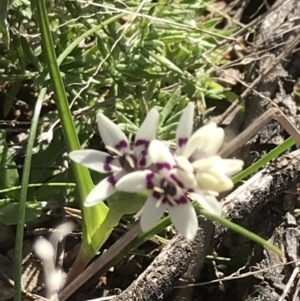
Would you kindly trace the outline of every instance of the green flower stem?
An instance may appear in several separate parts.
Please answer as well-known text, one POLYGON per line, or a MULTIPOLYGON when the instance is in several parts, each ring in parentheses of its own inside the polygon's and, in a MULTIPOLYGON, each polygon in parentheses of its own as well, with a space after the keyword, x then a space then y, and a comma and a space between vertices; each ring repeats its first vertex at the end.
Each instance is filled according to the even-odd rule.
MULTIPOLYGON (((209 219, 209 220, 216 221, 222 224, 226 227, 238 233, 259 244, 273 251, 278 254, 282 254, 281 253, 280 249, 273 245, 269 243, 265 240, 259 236, 225 218, 217 215, 212 214, 205 210, 199 209, 199 206, 197 202, 193 201, 193 204, 197 212, 209 219)), ((172 223, 169 216, 160 220, 155 226, 155 227, 148 231, 141 233, 127 248, 131 250, 136 248, 150 238, 157 234, 172 223)))
MULTIPOLYGON (((109 269, 110 267, 114 266, 128 254, 128 252, 131 252, 150 239, 150 238, 164 230, 167 227, 171 225, 171 220, 169 216, 161 219, 151 230, 144 232, 140 233, 127 247, 120 251, 118 255, 110 261, 101 269, 101 273, 103 273, 109 269)), ((200 214, 213 221, 219 222, 228 228, 236 232, 265 247, 273 251, 278 254, 281 254, 281 250, 275 246, 269 243, 265 240, 259 236, 236 224, 232 222, 227 219, 210 213, 204 210, 199 209, 198 203, 194 201, 193 204, 195 208, 200 214)), ((232 260, 229 258, 219 258, 219 260, 228 261, 232 260)), ((207 256, 208 259, 217 259, 207 256)))
POLYGON ((233 182, 236 183, 242 180, 246 177, 250 175, 266 164, 272 160, 276 158, 284 152, 295 144, 295 140, 291 137, 287 139, 281 144, 272 150, 267 154, 263 157, 247 168, 236 175, 232 177, 233 182))
POLYGON ((24 232, 26 202, 31 165, 32 157, 32 152, 34 145, 42 104, 46 94, 46 88, 43 88, 40 92, 35 107, 31 123, 30 132, 26 149, 26 153, 21 183, 21 188, 19 202, 18 222, 17 225, 16 240, 14 260, 14 274, 15 288, 14 301, 21 301, 21 297, 22 291, 21 287, 22 265, 22 252, 24 232))
MULTIPOLYGON (((48 18, 45 1, 41 0, 37 2, 37 6, 41 32, 43 49, 52 81, 56 97, 56 101, 64 135, 66 142, 68 152, 73 150, 80 149, 80 144, 75 129, 64 87, 55 53, 52 37, 50 31, 48 18)), ((84 207, 82 204, 86 197, 93 187, 93 183, 88 169, 71 161, 71 165, 76 179, 77 186, 82 200, 81 206, 83 218, 83 252, 91 256, 96 254, 97 250, 96 251, 93 242, 92 233, 99 227, 105 218, 108 212, 108 207, 102 202, 93 207, 84 207)))
POLYGON ((223 217, 209 213, 208 211, 204 210, 200 209, 202 210, 199 210, 202 215, 209 219, 213 221, 216 221, 222 224, 227 228, 232 230, 240 234, 257 243, 267 248, 280 255, 282 253, 280 249, 268 242, 266 240, 250 231, 237 224, 236 224, 229 220, 223 217))

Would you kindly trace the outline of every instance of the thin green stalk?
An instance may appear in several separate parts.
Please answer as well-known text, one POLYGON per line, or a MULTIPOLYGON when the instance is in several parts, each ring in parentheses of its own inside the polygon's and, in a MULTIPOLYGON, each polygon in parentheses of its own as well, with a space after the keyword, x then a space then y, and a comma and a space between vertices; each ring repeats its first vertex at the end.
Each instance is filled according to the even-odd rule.
POLYGON ((267 154, 266 155, 238 174, 232 177, 233 182, 236 183, 240 181, 246 177, 250 175, 269 162, 280 155, 295 144, 295 140, 291 137, 287 139, 281 144, 272 150, 267 154))
POLYGON ((212 214, 209 212, 205 210, 200 210, 201 214, 207 218, 213 221, 216 221, 222 224, 227 228, 232 230, 240 234, 257 243, 267 248, 280 255, 282 253, 281 250, 261 237, 248 230, 237 224, 236 224, 225 218, 217 215, 212 214))
MULTIPOLYGON (((40 183, 28 184, 27 187, 29 188, 46 187, 76 187, 76 184, 74 183, 58 183, 52 182, 54 183, 40 183)), ((15 186, 8 188, 4 189, 0 189, 0 194, 1 194, 13 191, 22 189, 22 186, 15 186)))
MULTIPOLYGON (((109 262, 104 269, 106 271, 111 267, 116 265, 121 260, 130 252, 136 249, 141 245, 157 234, 162 231, 167 227, 171 225, 171 220, 169 216, 168 216, 161 219, 153 228, 148 231, 143 232, 138 235, 128 246, 119 252, 118 255, 109 262)), ((273 251, 278 254, 281 254, 281 250, 275 246, 265 240, 259 236, 240 226, 223 217, 212 214, 204 210, 199 209, 198 203, 194 201, 193 204, 195 208, 200 214, 213 221, 219 222, 228 228, 234 231, 267 248, 273 251)), ((229 261, 232 259, 225 258, 221 260, 229 261)))
POLYGON ((2 42, 9 50, 10 46, 10 33, 8 24, 7 20, 8 4, 8 0, 4 0, 0 1, 0 31, 2 34, 2 42))
MULTIPOLYGON (((237 224, 236 224, 225 218, 217 215, 212 214, 205 210, 199 209, 198 203, 194 201, 193 204, 195 208, 200 214, 213 221, 216 221, 222 224, 226 227, 234 231, 267 248, 273 251, 278 254, 281 254, 281 251, 275 246, 269 243, 264 239, 250 231, 237 224)), ((138 236, 127 248, 131 250, 136 248, 147 240, 148 240, 155 235, 171 224, 170 216, 162 219, 150 230, 142 233, 138 235, 138 236)))
MULTIPOLYGON (((80 144, 76 133, 73 121, 65 91, 64 85, 61 77, 53 44, 52 38, 49 27, 49 22, 47 16, 47 12, 45 2, 44 0, 40 1, 37 1, 37 6, 39 15, 40 23, 40 28, 42 37, 43 49, 53 84, 57 101, 58 112, 61 119, 62 128, 64 133, 64 137, 66 140, 67 148, 69 152, 76 149, 80 149, 80 144)), ((80 165, 72 163, 72 167, 76 178, 78 182, 82 180, 85 185, 79 185, 80 194, 84 199, 92 187, 91 183, 92 183, 90 175, 87 169, 80 166, 80 165)))
POLYGON ((26 202, 31 165, 32 157, 32 152, 34 145, 42 104, 46 94, 46 88, 43 88, 40 92, 35 107, 31 124, 29 137, 26 149, 26 153, 23 172, 22 176, 21 187, 19 202, 18 221, 17 225, 16 240, 15 248, 14 267, 14 274, 15 288, 14 301, 21 301, 21 295, 22 291, 21 287, 22 265, 22 252, 24 232, 26 202))
MULTIPOLYGON (((73 150, 80 149, 80 144, 76 133, 65 90, 59 69, 49 25, 48 16, 44 0, 39 0, 37 4, 43 48, 49 71, 53 84, 57 102, 58 111, 62 126, 64 137, 65 138, 68 152, 73 150)), ((98 252, 93 248, 91 233, 94 233, 97 228, 105 218, 109 208, 102 202, 93 207, 84 207, 82 204, 88 194, 93 187, 93 183, 88 169, 78 164, 71 162, 77 185, 82 201, 81 206, 83 218, 83 252, 90 255, 98 252)))

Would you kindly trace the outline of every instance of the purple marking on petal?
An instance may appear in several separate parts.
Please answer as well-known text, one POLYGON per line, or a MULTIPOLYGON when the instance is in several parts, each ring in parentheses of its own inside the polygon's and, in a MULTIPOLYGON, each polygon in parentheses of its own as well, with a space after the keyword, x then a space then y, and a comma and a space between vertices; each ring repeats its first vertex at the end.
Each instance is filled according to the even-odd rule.
POLYGON ((157 192, 158 191, 153 191, 152 196, 158 200, 161 199, 161 193, 157 192))
POLYGON ((184 196, 180 196, 180 198, 179 199, 175 199, 175 201, 178 205, 183 204, 187 204, 188 203, 188 199, 184 196))
POLYGON ((196 161, 200 159, 206 158, 207 157, 206 152, 205 154, 202 150, 196 149, 192 155, 190 156, 189 161, 192 162, 196 161))
POLYGON ((154 177, 154 174, 152 173, 148 173, 146 176, 147 189, 153 189, 154 185, 152 181, 154 177))
POLYGON ((188 139, 189 138, 179 138, 178 143, 179 147, 182 147, 187 143, 188 139))
POLYGON ((110 165, 110 164, 113 160, 114 158, 111 156, 107 156, 105 160, 104 166, 104 170, 108 172, 110 172, 112 169, 110 165))
POLYGON ((165 162, 159 163, 161 162, 157 163, 156 164, 158 170, 164 169, 164 168, 169 170, 171 169, 171 165, 167 162, 165 162))
POLYGON ((127 148, 128 146, 127 142, 125 140, 121 140, 115 147, 115 149, 119 150, 119 151, 123 148, 127 148))
POLYGON ((146 157, 144 156, 140 159, 139 164, 141 167, 145 167, 147 162, 146 157))
POLYGON ((150 143, 150 141, 148 140, 142 139, 138 139, 135 143, 135 147, 137 147, 143 145, 146 147, 144 148, 148 148, 150 143))
POLYGON ((177 185, 181 188, 184 188, 184 184, 173 174, 171 174, 170 177, 173 181, 175 181, 177 185))
POLYGON ((177 205, 187 204, 188 200, 185 196, 182 195, 182 196, 177 199, 173 199, 173 201, 170 201, 169 197, 165 196, 162 201, 162 203, 166 204, 171 207, 175 206, 174 204, 174 200, 177 205))
POLYGON ((143 156, 147 156, 148 155, 148 151, 146 149, 141 152, 141 153, 143 156))
POLYGON ((115 186, 116 182, 117 182, 115 178, 114 174, 111 174, 107 179, 108 182, 114 186, 115 186))
POLYGON ((164 197, 162 201, 162 203, 169 205, 167 206, 173 207, 174 205, 169 199, 168 197, 164 197))

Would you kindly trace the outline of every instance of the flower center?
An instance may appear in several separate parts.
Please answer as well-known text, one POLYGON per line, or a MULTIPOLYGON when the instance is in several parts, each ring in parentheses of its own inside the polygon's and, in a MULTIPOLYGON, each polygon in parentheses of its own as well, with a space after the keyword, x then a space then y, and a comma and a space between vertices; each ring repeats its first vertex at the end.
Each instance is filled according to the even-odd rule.
POLYGON ((164 192, 166 194, 172 197, 174 197, 177 193, 176 184, 171 182, 164 178, 163 177, 160 181, 160 186, 159 186, 164 192))
POLYGON ((136 170, 137 163, 137 159, 134 154, 127 153, 119 157, 119 161, 121 166, 124 170, 128 172, 132 172, 132 171, 136 170))

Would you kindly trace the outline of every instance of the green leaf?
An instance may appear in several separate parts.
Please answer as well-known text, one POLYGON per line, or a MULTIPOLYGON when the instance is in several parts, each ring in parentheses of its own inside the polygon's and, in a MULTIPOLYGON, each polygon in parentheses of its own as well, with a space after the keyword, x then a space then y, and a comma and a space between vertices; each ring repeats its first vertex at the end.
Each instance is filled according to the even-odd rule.
POLYGON ((8 27, 7 16, 8 0, 1 0, 0 3, 0 33, 2 33, 2 41, 7 48, 9 49, 10 47, 10 36, 8 27))
POLYGON ((22 81, 20 80, 18 80, 13 83, 8 92, 6 95, 4 106, 4 110, 3 113, 4 117, 6 117, 11 109, 15 100, 15 98, 20 88, 22 81))
MULTIPOLYGON (((46 181, 50 178, 59 174, 61 174, 61 170, 59 168, 62 164, 62 158, 63 154, 67 151, 64 138, 62 128, 53 131, 53 140, 49 143, 46 142, 40 143, 38 153, 33 156, 32 161, 32 166, 43 167, 43 169, 39 169, 39 172, 35 172, 31 173, 30 178, 30 183, 38 183, 46 181)), ((89 123, 83 123, 79 120, 75 120, 74 122, 76 133, 80 140, 81 144, 86 145, 88 141, 91 136, 89 129, 89 123)))
POLYGON ((141 209, 144 204, 148 194, 147 190, 146 192, 135 193, 135 194, 120 192, 116 193, 108 199, 109 211, 104 221, 101 225, 101 228, 95 230, 93 234, 93 245, 95 249, 99 249, 103 244, 111 233, 112 229, 118 225, 121 219, 125 215, 131 215, 137 212, 141 209))
MULTIPOLYGON (((1 131, 0 132, 0 190, 8 188, 19 185, 19 176, 17 168, 14 168, 16 165, 14 161, 13 156, 10 151, 7 145, 5 138, 5 134, 1 131), (10 168, 5 167, 10 164, 10 168)), ((19 193, 15 191, 11 191, 6 193, 5 192, 5 196, 13 197, 17 197, 19 193)))
POLYGON ((214 27, 222 21, 222 18, 215 18, 211 19, 205 22, 201 23, 201 26, 204 28, 210 28, 214 27))
POLYGON ((31 163, 34 143, 35 141, 39 118, 41 111, 43 101, 47 90, 46 88, 42 88, 37 99, 34 110, 30 128, 29 136, 26 148, 26 154, 24 163, 24 167, 22 176, 20 193, 18 200, 18 215, 16 237, 15 249, 14 264, 14 272, 15 290, 14 301, 20 301, 22 292, 21 291, 22 265, 23 242, 24 232, 24 227, 26 215, 26 205, 28 189, 29 180, 31 168, 31 163))
MULTIPOLYGON (((19 203, 15 202, 0 207, 0 223, 2 223, 8 225, 14 225, 18 223, 18 219, 19 203)), ((41 215, 42 211, 42 205, 41 203, 33 202, 26 202, 25 213, 25 222, 38 218, 41 215)))
MULTIPOLYGON (((51 35, 46 5, 44 0, 41 0, 37 2, 39 21, 43 45, 44 55, 53 85, 56 96, 58 111, 62 126, 64 139, 67 146, 67 152, 81 148, 74 124, 61 74, 59 68, 59 63, 55 53, 53 40, 51 35)), ((101 243, 94 240, 94 231, 102 231, 101 225, 105 219, 109 210, 107 206, 102 202, 92 207, 85 207, 83 203, 86 197, 93 187, 94 186, 88 169, 81 165, 71 161, 71 165, 76 179, 77 187, 81 197, 81 205, 83 220, 83 234, 82 251, 91 258, 99 251, 93 247, 101 243)), ((64 57, 60 57, 60 64, 64 59, 64 57)), ((107 229, 103 229, 103 231, 107 231, 107 229)), ((105 237, 108 235, 102 235, 105 237)))
POLYGON ((170 113, 173 113, 175 108, 179 101, 180 95, 180 89, 178 89, 174 91, 167 102, 160 114, 160 125, 164 124, 164 123, 168 116, 173 115, 170 113))
MULTIPOLYGON (((118 192, 109 198, 107 202, 111 212, 111 216, 113 213, 116 218, 114 219, 120 219, 125 215, 130 215, 134 214, 140 210, 144 204, 149 193, 148 191, 145 191, 137 193, 132 193, 118 192)), ((118 224, 117 223, 113 225, 111 226, 114 227, 118 224)))

